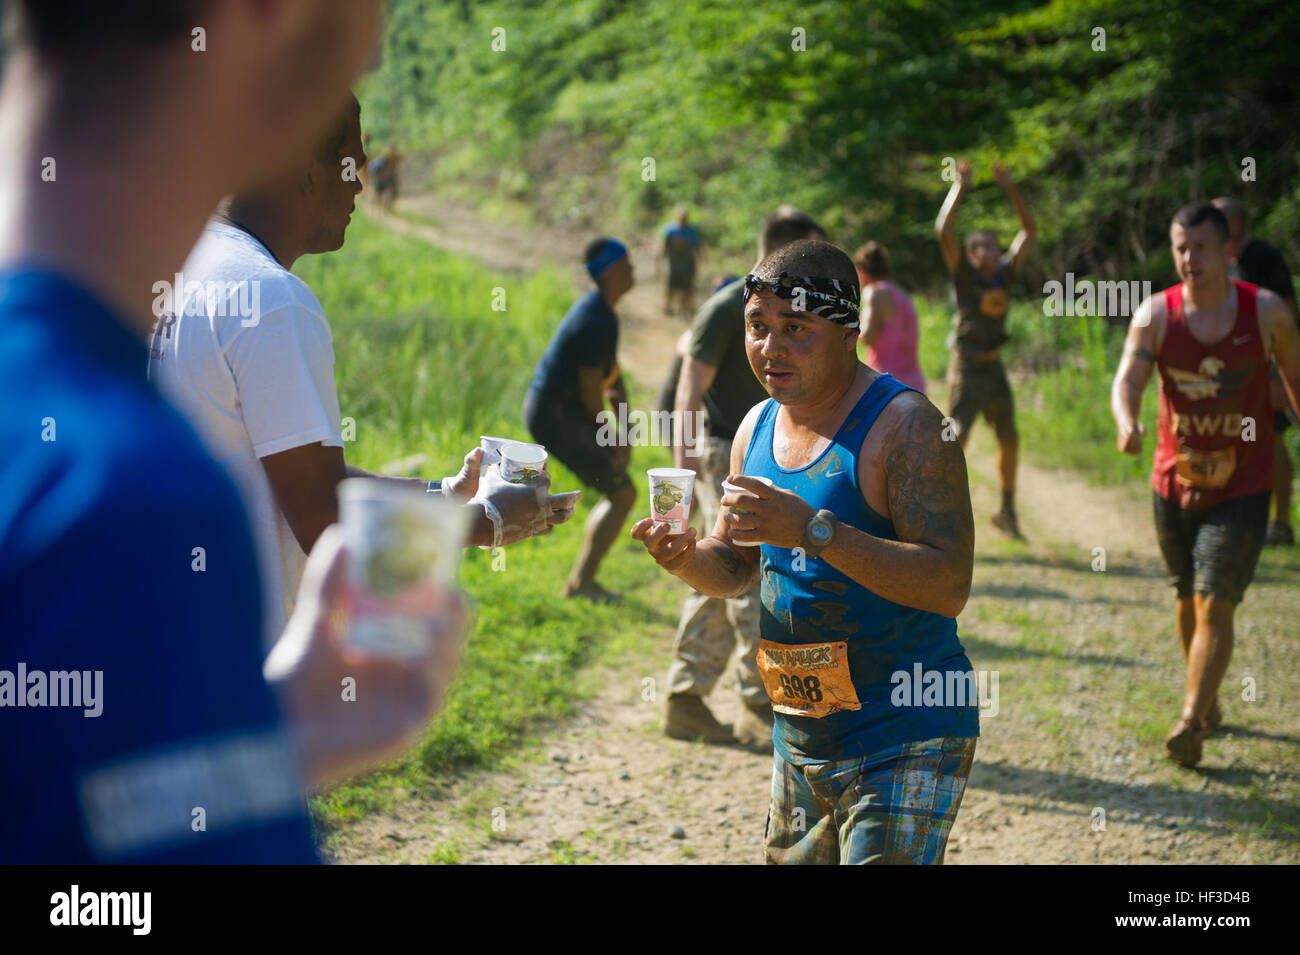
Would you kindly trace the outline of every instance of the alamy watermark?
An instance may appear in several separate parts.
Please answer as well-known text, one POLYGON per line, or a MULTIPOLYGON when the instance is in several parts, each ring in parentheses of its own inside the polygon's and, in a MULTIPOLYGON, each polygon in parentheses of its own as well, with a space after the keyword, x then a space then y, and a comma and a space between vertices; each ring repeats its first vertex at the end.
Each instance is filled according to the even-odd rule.
POLYGON ((626 403, 620 403, 616 412, 603 408, 597 415, 597 444, 604 447, 615 446, 659 446, 674 447, 674 433, 679 433, 682 447, 690 451, 697 446, 702 428, 702 412, 628 410, 626 403))
POLYGON ((1044 301, 1043 314, 1050 317, 1090 317, 1129 318, 1144 300, 1152 295, 1151 281, 1096 281, 1087 279, 1075 280, 1074 272, 1065 273, 1065 282, 1049 281, 1043 285, 1044 301))
POLYGON ((153 284, 152 291, 155 295, 152 305, 152 312, 159 321, 157 332, 170 336, 171 326, 179 316, 209 315, 215 317, 240 317, 242 327, 254 327, 259 324, 261 313, 260 280, 222 281, 187 281, 183 273, 177 272, 172 283, 162 279, 153 284), (184 311, 178 311, 179 303, 184 303, 184 311))
POLYGON ((16 671, 0 670, 0 707, 83 707, 83 717, 96 718, 101 715, 103 706, 102 688, 104 671, 58 670, 54 671, 28 670, 24 662, 18 662, 16 671))
POLYGON ((890 697, 891 704, 896 707, 960 707, 978 703, 982 715, 988 718, 995 717, 999 711, 999 671, 978 670, 925 670, 918 661, 910 671, 900 670, 894 671, 890 681, 895 685, 890 697))

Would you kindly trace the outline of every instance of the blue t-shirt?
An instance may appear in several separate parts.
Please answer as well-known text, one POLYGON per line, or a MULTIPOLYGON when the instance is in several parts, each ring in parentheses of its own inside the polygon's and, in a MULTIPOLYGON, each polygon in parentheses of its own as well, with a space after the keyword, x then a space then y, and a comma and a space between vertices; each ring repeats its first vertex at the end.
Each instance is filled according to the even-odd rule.
MULTIPOLYGON (((879 596, 820 559, 811 559, 790 549, 761 544, 761 639, 786 646, 846 642, 848 670, 861 709, 842 709, 820 718, 775 712, 774 746, 783 758, 798 765, 862 757, 907 743, 942 737, 977 737, 979 733, 978 684, 959 639, 955 619, 895 603, 879 596)), ((772 450, 777 403, 769 398, 759 416, 744 461, 744 474, 770 478, 777 487, 795 492, 815 510, 829 509, 838 520, 879 538, 897 540, 892 523, 869 507, 858 485, 858 459, 865 438, 883 408, 907 387, 886 373, 873 381, 823 453, 805 467, 787 470, 776 463, 772 450)))
POLYGON ((147 349, 117 317, 84 290, 47 272, 0 271, 0 555, 0 773, 0 863, 307 863, 317 861, 299 774, 271 690, 261 675, 261 591, 249 526, 235 489, 186 424, 146 380, 147 349))
POLYGON ((575 303, 560 323, 538 365, 529 392, 536 398, 579 406, 578 368, 599 369, 604 377, 609 374, 616 360, 618 329, 618 319, 597 289, 592 289, 575 303))

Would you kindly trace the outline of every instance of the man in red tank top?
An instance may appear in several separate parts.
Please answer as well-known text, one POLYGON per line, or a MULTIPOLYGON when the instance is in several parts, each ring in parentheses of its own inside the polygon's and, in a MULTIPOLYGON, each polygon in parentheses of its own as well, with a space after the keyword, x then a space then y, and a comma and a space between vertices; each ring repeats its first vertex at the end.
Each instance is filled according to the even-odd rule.
POLYGON ((1300 335, 1285 303, 1272 292, 1228 278, 1228 221, 1212 203, 1200 202, 1181 208, 1171 223, 1171 247, 1181 283, 1143 301, 1132 322, 1110 398, 1121 452, 1140 455, 1144 428, 1138 421, 1142 395, 1155 367, 1161 375, 1158 434, 1152 474, 1156 531, 1176 596, 1176 625, 1188 669, 1182 714, 1166 744, 1172 758, 1185 766, 1200 762, 1203 738, 1222 721, 1216 697, 1232 653, 1234 612, 1253 576, 1264 538, 1273 479, 1273 410, 1269 386, 1269 357, 1275 358, 1294 406, 1300 393, 1300 335))

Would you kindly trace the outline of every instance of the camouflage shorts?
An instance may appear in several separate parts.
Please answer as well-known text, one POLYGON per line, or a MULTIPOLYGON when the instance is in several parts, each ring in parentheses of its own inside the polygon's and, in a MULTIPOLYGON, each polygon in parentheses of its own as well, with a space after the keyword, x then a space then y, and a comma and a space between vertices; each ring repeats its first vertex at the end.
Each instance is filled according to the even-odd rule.
POLYGON ((978 739, 971 737, 946 737, 908 743, 863 757, 798 767, 776 753, 765 843, 766 862, 775 864, 942 864, 946 843, 963 796, 978 739))

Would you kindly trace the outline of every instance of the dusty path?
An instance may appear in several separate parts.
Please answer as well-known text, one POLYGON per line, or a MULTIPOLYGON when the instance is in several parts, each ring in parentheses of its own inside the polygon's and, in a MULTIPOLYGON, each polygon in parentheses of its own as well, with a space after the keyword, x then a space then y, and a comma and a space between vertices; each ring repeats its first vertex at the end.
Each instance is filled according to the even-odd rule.
MULTIPOLYGON (((1276 557, 1263 567, 1238 617, 1238 647, 1222 691, 1227 725, 1208 745, 1202 769, 1183 771, 1164 760, 1161 739, 1176 715, 1184 667, 1170 627, 1171 602, 1154 545, 1148 499, 1142 487, 1094 489, 1075 476, 1022 465, 1020 507, 1028 546, 1000 540, 986 522, 997 502, 992 440, 980 430, 968 454, 977 527, 977 561, 972 598, 959 620, 959 632, 975 667, 999 674, 998 713, 984 720, 974 771, 949 846, 947 863, 1228 863, 1300 861, 1300 690, 1295 620, 1300 616, 1300 573, 1276 557), (1257 681, 1256 701, 1239 700, 1242 679, 1257 681), (1103 547, 1106 570, 1093 569, 1103 547)), ((772 762, 770 754, 671 741, 661 735, 659 702, 647 699, 664 676, 673 634, 666 632, 640 656, 591 675, 600 692, 577 718, 540 730, 536 741, 500 770, 467 774, 348 827, 333 842, 336 859, 345 862, 759 863, 772 762)), ((574 250, 578 241, 560 234, 522 243, 520 229, 486 225, 467 211, 439 205, 437 227, 396 222, 393 227, 497 266, 529 267, 574 250)), ((622 356, 641 383, 656 387, 679 327, 656 315, 648 289, 628 303, 622 356)), ((721 687, 709 702, 724 720, 735 710, 735 695, 721 687)))

